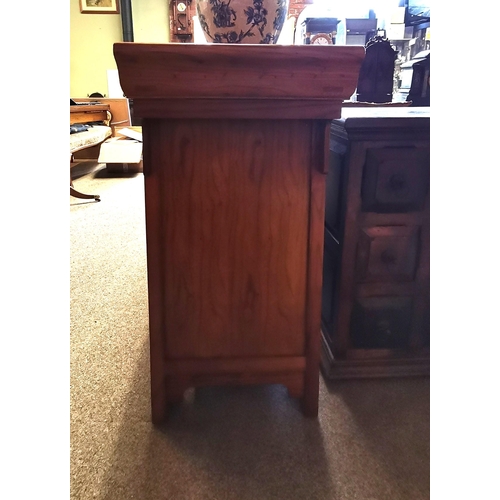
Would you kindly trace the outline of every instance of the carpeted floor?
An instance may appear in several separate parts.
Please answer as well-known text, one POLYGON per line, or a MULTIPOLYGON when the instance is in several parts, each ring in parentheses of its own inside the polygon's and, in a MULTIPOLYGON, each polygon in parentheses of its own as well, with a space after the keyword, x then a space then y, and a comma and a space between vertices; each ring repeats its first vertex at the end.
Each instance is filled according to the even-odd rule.
POLYGON ((282 500, 417 500, 430 498, 429 415, 430 386, 428 378, 418 378, 330 382, 320 379, 319 418, 305 419, 282 386, 266 386, 235 388, 206 388, 188 391, 184 403, 175 410, 169 423, 162 428, 154 428, 150 422, 149 391, 149 358, 143 174, 109 175, 102 165, 92 164, 83 176, 74 178, 75 188, 81 191, 101 195, 99 203, 70 197, 71 279, 71 500, 282 500))

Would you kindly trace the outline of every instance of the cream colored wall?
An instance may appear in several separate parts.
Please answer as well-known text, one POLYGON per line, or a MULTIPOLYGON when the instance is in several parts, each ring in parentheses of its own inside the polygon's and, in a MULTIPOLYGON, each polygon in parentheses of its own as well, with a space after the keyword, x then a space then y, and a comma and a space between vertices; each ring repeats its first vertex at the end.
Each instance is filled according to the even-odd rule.
POLYGON ((168 8, 169 0, 132 0, 132 14, 134 26, 134 41, 142 43, 169 43, 169 15, 168 8))
MULTIPOLYGON (((99 92, 108 96, 107 69, 116 69, 116 63, 112 52, 114 43, 123 40, 121 16, 117 14, 80 14, 79 0, 71 0, 70 9, 70 97, 85 97, 90 93, 99 92)), ((135 42, 150 43, 168 43, 169 27, 168 0, 132 0, 132 17, 135 42)))

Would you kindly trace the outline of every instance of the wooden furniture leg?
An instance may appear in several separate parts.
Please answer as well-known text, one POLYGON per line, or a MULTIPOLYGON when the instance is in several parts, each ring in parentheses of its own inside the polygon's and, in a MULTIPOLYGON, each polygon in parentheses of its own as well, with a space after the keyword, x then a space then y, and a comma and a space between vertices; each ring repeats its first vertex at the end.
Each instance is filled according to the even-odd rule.
MULTIPOLYGON (((108 123, 111 119, 110 108, 109 104, 102 104, 96 105, 78 105, 70 106, 70 124, 97 122, 108 123)), ((94 138, 87 144, 71 146, 71 139, 70 142, 70 170, 73 159, 73 154, 78 151, 100 145, 110 134, 98 138, 94 138)), ((82 193, 76 190, 71 179, 71 172, 70 175, 70 196, 82 199, 93 199, 96 201, 100 201, 100 195, 86 194, 82 193)))
MULTIPOLYGON (((71 172, 70 175, 70 196, 72 196, 81 199, 93 199, 96 201, 100 201, 100 195, 85 194, 78 191, 74 188, 74 186, 73 182, 71 178, 71 172)), ((70 165, 73 157, 72 154, 70 154, 70 165)))
POLYGON ((71 196, 82 199, 93 199, 98 202, 102 200, 100 200, 100 195, 85 194, 80 192, 75 189, 72 181, 70 177, 70 196, 71 196))

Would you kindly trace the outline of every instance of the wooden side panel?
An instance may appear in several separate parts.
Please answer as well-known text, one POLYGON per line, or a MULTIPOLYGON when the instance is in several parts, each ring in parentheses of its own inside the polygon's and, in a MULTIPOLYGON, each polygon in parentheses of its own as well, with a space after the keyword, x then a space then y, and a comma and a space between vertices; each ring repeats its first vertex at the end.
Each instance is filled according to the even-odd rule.
POLYGON ((307 258, 311 125, 309 121, 217 120, 160 120, 158 124, 158 142, 161 146, 155 153, 150 174, 161 190, 161 211, 164 232, 161 236, 165 293, 163 298, 166 334, 165 350, 169 359, 253 356, 299 356, 304 354, 305 345, 307 258))
POLYGON ((154 120, 146 120, 143 124, 144 139, 143 148, 143 154, 145 181, 146 219, 147 262, 148 278, 148 294, 150 345, 150 364, 152 420, 155 424, 161 423, 166 417, 167 411, 167 387, 164 376, 165 326, 165 320, 163 304, 164 286, 162 279, 164 272, 164 260, 161 254, 164 230, 164 210, 162 190, 157 178, 147 175, 150 171, 150 166, 156 157, 155 146, 160 142, 158 134, 158 123, 154 120))
POLYGON ((316 417, 318 412, 319 382, 321 331, 321 307, 324 236, 325 201, 325 179, 328 168, 328 148, 326 139, 329 132, 329 123, 324 121, 316 121, 311 139, 311 148, 312 152, 310 178, 309 230, 308 235, 309 246, 308 250, 307 299, 306 348, 307 363, 304 378, 304 396, 302 402, 303 413, 310 417, 316 417))
POLYGON ((334 346, 337 355, 344 356, 350 346, 349 331, 353 299, 355 295, 355 271, 358 236, 357 220, 361 205, 360 190, 362 175, 362 168, 365 162, 366 153, 362 143, 354 143, 351 147, 350 151, 348 183, 345 189, 346 206, 343 211, 345 228, 342 244, 341 269, 340 274, 338 315, 334 326, 335 332, 334 346))

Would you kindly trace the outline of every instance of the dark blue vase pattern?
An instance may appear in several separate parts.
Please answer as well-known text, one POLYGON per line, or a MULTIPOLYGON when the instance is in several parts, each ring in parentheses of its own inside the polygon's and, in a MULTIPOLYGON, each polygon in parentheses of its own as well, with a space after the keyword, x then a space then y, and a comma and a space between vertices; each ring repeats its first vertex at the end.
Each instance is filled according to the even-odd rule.
POLYGON ((214 43, 252 43, 249 37, 256 37, 256 29, 259 34, 259 44, 275 44, 285 21, 288 10, 288 0, 274 0, 276 7, 275 13, 272 17, 272 30, 267 29, 269 15, 268 11, 264 6, 264 0, 253 0, 253 3, 245 8, 243 12, 246 17, 246 29, 238 32, 236 28, 234 30, 228 29, 236 26, 238 13, 231 6, 231 0, 226 1, 220 0, 208 0, 211 7, 213 25, 221 30, 214 33, 210 33, 210 28, 206 17, 201 11, 199 2, 197 5, 197 12, 201 27, 210 40, 214 43))

